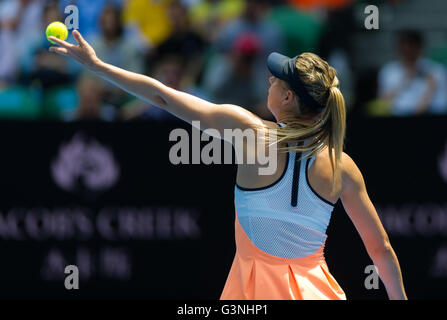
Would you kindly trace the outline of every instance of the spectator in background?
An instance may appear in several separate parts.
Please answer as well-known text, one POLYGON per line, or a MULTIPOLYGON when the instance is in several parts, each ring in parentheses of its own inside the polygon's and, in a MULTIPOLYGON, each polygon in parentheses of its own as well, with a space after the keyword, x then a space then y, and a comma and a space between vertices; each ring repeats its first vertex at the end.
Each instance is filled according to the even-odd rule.
MULTIPOLYGON (((62 110, 74 108, 76 104, 76 98, 74 84, 80 66, 63 57, 47 51, 52 44, 46 38, 45 31, 48 24, 54 21, 62 21, 63 17, 56 0, 46 2, 38 27, 28 30, 22 38, 23 41, 16 55, 19 65, 19 73, 14 88, 23 97, 28 96, 34 92, 39 92, 32 98, 39 107, 37 113, 39 118, 53 119, 59 119, 62 110)), ((27 112, 23 102, 22 106, 17 110, 18 114, 27 112)), ((5 104, 14 105, 14 99, 5 104)), ((8 100, 8 95, 2 97, 2 100, 8 100)))
POLYGON ((303 52, 312 52, 317 53, 319 43, 323 30, 323 22, 315 16, 297 9, 287 4, 284 4, 273 7, 268 16, 269 21, 277 26, 282 34, 285 42, 284 54, 292 57, 303 52))
POLYGON ((229 22, 239 17, 245 9, 245 0, 197 0, 189 9, 189 16, 193 25, 194 30, 203 36, 203 38, 211 42, 215 41, 217 36, 223 27, 229 22))
POLYGON ((353 0, 288 0, 288 1, 291 5, 295 6, 300 9, 304 10, 308 10, 317 9, 321 7, 322 7, 330 9, 337 9, 342 8, 354 2, 353 0))
POLYGON ((423 53, 424 45, 422 35, 416 31, 406 30, 399 33, 398 38, 398 52, 399 60, 391 62, 382 67, 378 76, 378 84, 379 98, 385 100, 389 106, 389 111, 391 115, 400 116, 406 116, 426 114, 439 114, 447 112, 447 89, 446 72, 445 68, 441 65, 424 57, 423 53))
POLYGON ((112 121, 116 119, 117 113, 115 107, 104 102, 104 93, 105 95, 104 87, 100 84, 96 78, 83 74, 79 79, 77 84, 78 102, 76 109, 70 110, 63 114, 63 120, 68 121, 96 121, 100 120, 105 121, 112 121))
POLYGON ((261 116, 267 115, 267 109, 264 105, 264 101, 260 99, 256 89, 256 83, 254 66, 255 60, 261 49, 261 43, 256 34, 248 33, 244 33, 239 35, 234 44, 230 56, 231 65, 229 74, 215 90, 211 94, 213 100, 217 103, 227 103, 239 105, 261 116))
POLYGON ((40 26, 29 30, 23 38, 24 42, 19 53, 20 69, 20 79, 22 83, 28 86, 37 82, 44 91, 63 85, 73 84, 75 74, 70 72, 69 61, 63 57, 49 52, 48 49, 52 44, 47 39, 45 34, 46 26, 53 21, 62 21, 62 16, 56 1, 49 1, 44 7, 40 26))
POLYGON ((223 52, 228 52, 232 49, 235 39, 241 34, 245 32, 251 32, 257 35, 261 39, 263 46, 261 49, 260 54, 264 55, 264 59, 272 50, 280 50, 284 48, 283 36, 278 27, 267 19, 267 15, 271 9, 269 0, 247 0, 245 6, 242 16, 235 20, 230 22, 224 27, 216 40, 217 49, 223 52))
MULTIPOLYGON (((125 0, 59 0, 60 9, 62 13, 68 5, 74 5, 78 8, 79 14, 79 30, 83 35, 86 40, 90 41, 93 36, 97 35, 100 29, 100 17, 105 7, 109 4, 113 4, 117 6, 122 6, 125 0)), ((73 42, 70 38, 68 41, 73 42)))
MULTIPOLYGON (((93 37, 91 43, 94 46, 98 56, 104 61, 133 72, 139 73, 143 73, 143 58, 142 54, 132 42, 124 36, 121 18, 121 9, 113 4, 109 4, 105 6, 100 18, 100 32, 97 36, 93 37)), ((96 80, 103 86, 105 102, 112 105, 118 106, 124 103, 129 97, 124 91, 100 79, 96 80)))
POLYGON ((219 35, 214 47, 216 54, 210 58, 207 64, 204 76, 204 88, 209 92, 215 92, 219 90, 218 88, 230 76, 232 68, 232 61, 231 52, 234 47, 235 42, 239 35, 246 33, 254 34, 259 40, 260 47, 253 63, 253 77, 257 95, 260 101, 266 101, 269 84, 268 80, 269 74, 265 64, 268 54, 274 51, 283 51, 284 45, 282 34, 275 24, 266 19, 270 6, 269 1, 265 0, 247 0, 244 11, 241 17, 228 23, 223 29, 219 35))
POLYGON ((168 10, 170 19, 172 22, 173 33, 156 48, 150 52, 148 60, 148 72, 155 65, 155 61, 159 60, 163 56, 177 54, 183 57, 185 61, 185 74, 191 83, 196 83, 199 76, 202 70, 203 64, 203 54, 207 44, 200 34, 192 29, 187 12, 187 8, 178 0, 173 0, 170 5, 168 10))
POLYGON ((17 74, 19 66, 18 57, 25 43, 25 39, 28 33, 33 30, 40 29, 42 18, 43 0, 4 0, 0 2, 0 87, 3 82, 4 85, 12 83, 17 74))
POLYGON ((152 48, 157 46, 171 35, 172 31, 172 24, 169 18, 169 6, 172 0, 126 0, 123 9, 123 17, 126 27, 137 31, 135 32, 141 32, 148 47, 152 48))

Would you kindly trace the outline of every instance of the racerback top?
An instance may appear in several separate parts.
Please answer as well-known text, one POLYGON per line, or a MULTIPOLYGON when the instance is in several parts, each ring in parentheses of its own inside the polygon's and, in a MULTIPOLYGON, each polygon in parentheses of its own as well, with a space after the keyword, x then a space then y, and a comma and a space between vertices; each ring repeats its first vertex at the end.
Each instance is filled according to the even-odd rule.
POLYGON ((308 256, 314 253, 323 246, 327 237, 326 230, 330 220, 334 205, 320 196, 309 184, 308 171, 315 159, 315 155, 310 158, 306 158, 300 161, 300 152, 288 152, 286 168, 281 177, 271 185, 262 188, 250 189, 243 188, 235 184, 235 205, 237 217, 244 231, 256 247, 271 255, 284 258, 300 258, 308 256))

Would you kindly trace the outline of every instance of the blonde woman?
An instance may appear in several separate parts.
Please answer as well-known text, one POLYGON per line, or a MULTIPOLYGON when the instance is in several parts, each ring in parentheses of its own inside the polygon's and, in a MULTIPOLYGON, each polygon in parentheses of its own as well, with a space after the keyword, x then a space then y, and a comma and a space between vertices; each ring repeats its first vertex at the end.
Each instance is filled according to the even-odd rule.
POLYGON ((323 250, 326 238, 325 232, 335 203, 340 199, 345 209, 358 231, 386 289, 390 299, 406 299, 399 263, 375 209, 367 193, 362 175, 355 163, 343 150, 345 130, 345 107, 343 97, 339 89, 335 70, 319 57, 310 53, 304 53, 294 58, 289 58, 277 53, 271 53, 266 64, 271 72, 268 105, 277 122, 266 121, 243 108, 233 105, 212 103, 168 87, 156 80, 146 76, 130 72, 102 62, 96 55, 93 49, 82 37, 79 32, 73 31, 77 46, 51 37, 60 46, 49 48, 53 52, 73 58, 94 73, 130 93, 157 106, 190 123, 198 119, 201 129, 214 128, 224 137, 223 129, 248 129, 269 131, 276 130, 278 138, 276 171, 270 175, 259 175, 259 165, 238 164, 235 191, 235 208, 236 254, 220 299, 346 299, 345 293, 330 273, 324 258, 323 250))

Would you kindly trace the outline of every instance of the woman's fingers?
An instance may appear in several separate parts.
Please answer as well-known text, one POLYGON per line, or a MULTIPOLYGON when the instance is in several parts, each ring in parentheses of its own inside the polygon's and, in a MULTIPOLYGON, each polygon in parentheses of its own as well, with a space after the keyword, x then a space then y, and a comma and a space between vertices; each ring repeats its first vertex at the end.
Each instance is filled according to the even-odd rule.
POLYGON ((75 29, 72 33, 74 38, 81 47, 85 47, 87 44, 87 43, 82 36, 79 31, 75 29))
POLYGON ((50 51, 69 57, 75 60, 88 68, 94 65, 97 59, 96 55, 93 49, 83 38, 80 33, 76 29, 72 33, 75 40, 78 44, 71 44, 62 40, 53 37, 49 37, 49 39, 55 42, 58 46, 51 47, 50 51))
POLYGON ((50 52, 54 52, 65 56, 68 55, 68 50, 66 48, 56 47, 50 47, 49 50, 50 52))
POLYGON ((53 41, 59 45, 64 48, 69 48, 73 46, 69 43, 65 41, 59 39, 53 36, 51 36, 47 38, 53 41))

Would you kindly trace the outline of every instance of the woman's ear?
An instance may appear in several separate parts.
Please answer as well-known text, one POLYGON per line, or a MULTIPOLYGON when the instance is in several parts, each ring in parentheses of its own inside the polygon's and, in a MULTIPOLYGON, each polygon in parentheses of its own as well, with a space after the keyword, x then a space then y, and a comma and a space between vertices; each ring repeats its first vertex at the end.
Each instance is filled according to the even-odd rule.
POLYGON ((291 104, 293 102, 294 98, 294 93, 290 90, 286 90, 285 92, 284 90, 283 100, 284 104, 291 104))

